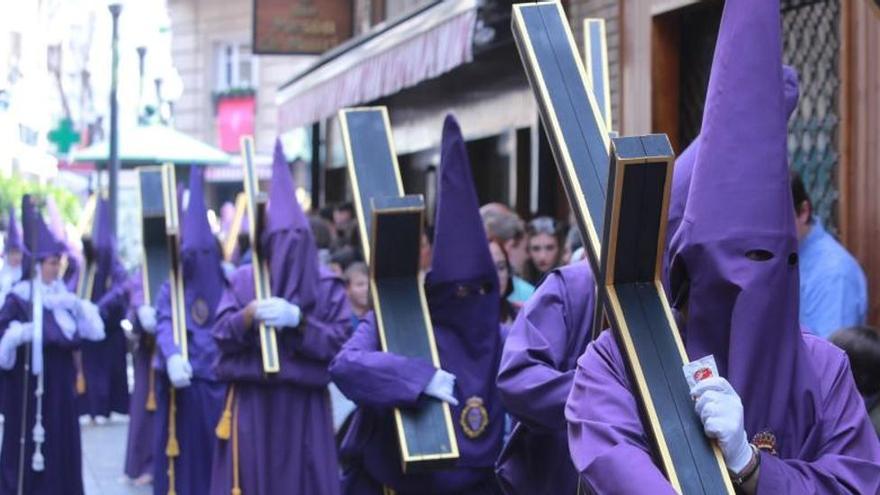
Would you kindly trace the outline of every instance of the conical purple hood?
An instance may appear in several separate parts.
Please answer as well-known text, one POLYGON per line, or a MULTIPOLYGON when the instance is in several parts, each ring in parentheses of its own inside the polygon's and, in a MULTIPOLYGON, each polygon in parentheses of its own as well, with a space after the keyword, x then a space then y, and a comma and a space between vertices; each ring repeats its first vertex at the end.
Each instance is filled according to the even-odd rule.
MULTIPOLYGON (((687 203, 693 168, 702 140, 702 135, 698 135, 682 152, 676 159, 674 173, 669 210, 669 220, 667 230, 667 246, 680 225, 684 215, 685 207, 687 203)), ((789 120, 799 102, 799 79, 796 70, 789 66, 783 65, 783 86, 785 106, 785 114, 789 120)))
POLYGON ((207 216, 207 211, 204 201, 203 185, 204 181, 203 169, 199 167, 192 167, 190 171, 188 205, 182 217, 181 226, 182 233, 181 246, 181 251, 205 251, 216 250, 217 242, 211 231, 207 216))
POLYGON ((5 252, 9 252, 10 249, 14 249, 22 252, 24 249, 18 224, 15 214, 14 208, 10 207, 7 226, 7 233, 5 243, 5 252))
POLYGON ((41 215, 37 210, 33 198, 29 195, 22 196, 22 215, 24 244, 27 250, 36 261, 41 261, 50 256, 59 256, 64 253, 65 249, 63 244, 50 231, 41 215))
POLYGON ((495 383, 501 350, 498 279, 479 212, 479 206, 464 141, 456 120, 448 115, 444 123, 441 150, 441 163, 432 266, 426 277, 425 286, 431 319, 443 369, 456 375, 456 391, 467 400, 452 408, 453 418, 462 418, 470 398, 476 398, 485 407, 489 427, 477 438, 468 438, 459 433, 460 466, 491 466, 498 456, 504 430, 503 410, 495 383))
POLYGON ((435 229, 434 246, 430 277, 431 283, 439 283, 472 280, 485 276, 495 276, 496 273, 488 247, 487 238, 479 212, 479 205, 466 148, 458 123, 451 114, 445 118, 441 147, 441 165, 435 229))
POLYGON ((277 139, 273 161, 273 169, 266 223, 267 228, 261 235, 261 242, 268 259, 271 286, 273 295, 284 298, 297 304, 307 312, 315 306, 315 291, 320 278, 317 250, 309 224, 296 197, 293 179, 285 159, 281 142, 277 139))
MULTIPOLYGON (((202 167, 194 167, 190 169, 188 204, 181 218, 181 256, 183 263, 184 292, 186 305, 194 310, 187 312, 187 328, 192 332, 208 330, 213 325, 216 309, 225 286, 225 280, 221 264, 222 259, 219 246, 211 231, 207 216, 203 190, 204 176, 202 167)), ((194 338, 191 353, 203 356, 209 346, 205 346, 199 338, 194 338)))
POLYGON ((296 197, 294 181, 285 157, 282 144, 280 140, 276 140, 273 157, 273 166, 268 208, 269 212, 267 223, 269 234, 280 230, 296 228, 309 228, 309 224, 296 197))
POLYGON ((789 441, 780 447, 780 458, 797 456, 800 439, 804 438, 809 407, 801 403, 818 381, 806 358, 798 322, 798 282, 797 245, 786 152, 787 110, 783 81, 780 6, 778 0, 726 0, 708 90, 701 135, 682 223, 672 240, 670 276, 673 295, 687 288, 687 319, 682 335, 690 359, 713 354, 720 370, 743 399, 747 434, 752 435, 766 430, 789 441))
POLYGON ((97 202, 92 233, 92 242, 97 252, 97 256, 101 256, 102 252, 113 252, 115 249, 115 238, 112 231, 110 213, 110 204, 108 200, 99 196, 97 202))

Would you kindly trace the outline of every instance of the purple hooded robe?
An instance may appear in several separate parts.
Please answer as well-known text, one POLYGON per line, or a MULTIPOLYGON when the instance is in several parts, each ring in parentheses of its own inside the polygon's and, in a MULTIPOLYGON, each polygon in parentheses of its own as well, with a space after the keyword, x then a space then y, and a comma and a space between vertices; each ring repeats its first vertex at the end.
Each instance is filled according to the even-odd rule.
POLYGON ((137 309, 144 304, 144 294, 142 273, 139 268, 130 278, 130 306, 127 319, 131 322, 136 339, 132 351, 134 382, 130 400, 128 433, 124 471, 125 475, 131 479, 135 479, 147 473, 152 474, 153 465, 155 408, 155 386, 156 372, 151 368, 153 354, 156 348, 154 336, 144 330, 137 315, 137 309), (151 392, 153 393, 153 410, 148 409, 148 402, 151 392))
POLYGON ((129 398, 126 364, 127 341, 120 322, 125 318, 129 303, 128 277, 116 254, 116 241, 111 229, 109 203, 107 199, 99 199, 96 209, 95 220, 96 224, 93 241, 96 267, 92 300, 98 307, 105 326, 106 338, 99 342, 82 342, 82 367, 86 382, 86 393, 80 397, 80 414, 109 417, 111 411, 127 415, 129 398))
POLYGON ((279 140, 275 148, 272 179, 265 229, 261 241, 269 268, 272 294, 300 306, 303 319, 298 328, 276 328, 281 371, 269 376, 264 375, 256 325, 245 325, 245 309, 255 298, 252 265, 242 266, 233 274, 230 287, 222 296, 213 333, 221 354, 214 368, 218 378, 230 384, 232 416, 231 439, 219 441, 215 452, 210 493, 214 495, 229 495, 238 478, 241 493, 251 495, 278 495, 292 493, 339 494, 339 471, 327 385, 329 381, 328 364, 350 334, 350 312, 343 283, 338 277, 319 267, 316 246, 307 220, 296 199, 293 181, 279 140))
MULTIPOLYGON (((17 493, 19 470, 23 397, 27 398, 23 494, 29 495, 55 494, 78 495, 83 493, 80 433, 75 393, 73 351, 86 338, 99 338, 103 336, 97 309, 92 307, 93 324, 88 326, 86 318, 74 311, 60 310, 69 313, 75 325, 74 333, 66 332, 55 316, 59 310, 51 311, 44 299, 43 318, 43 365, 44 387, 42 402, 42 423, 45 429, 45 439, 41 450, 45 460, 45 469, 40 472, 32 470, 32 458, 35 448, 32 433, 35 423, 37 377, 24 365, 31 362, 32 355, 28 352, 34 344, 17 347, 14 366, 8 370, 0 370, 0 381, 7 397, 1 408, 5 419, 0 457, 0 495, 12 495, 17 493), (28 374, 28 391, 24 390, 24 373, 28 374)), ((52 256, 62 256, 65 246, 53 236, 27 194, 22 200, 22 219, 27 235, 25 241, 32 258, 38 262, 52 256), (33 237, 33 244, 26 242, 33 237)), ((7 296, 0 311, 0 339, 14 320, 23 323, 32 321, 31 282, 23 279, 7 296)), ((63 291, 63 284, 56 282, 57 288, 63 291)))
POLYGON ((584 351, 591 338, 596 301, 593 273, 586 261, 553 270, 545 279, 536 292, 526 303, 505 341, 497 383, 505 406, 518 422, 497 463, 497 476, 506 494, 575 494, 577 490, 577 474, 569 459, 564 416, 565 403, 572 385, 577 359, 584 351))
MULTIPOLYGON (((219 355, 211 330, 215 321, 216 311, 226 283, 221 266, 222 257, 208 222, 203 191, 203 170, 195 167, 190 169, 189 204, 181 219, 182 235, 180 249, 182 263, 188 356, 193 373, 190 386, 175 390, 176 432, 180 453, 174 460, 176 493, 180 495, 199 495, 209 493, 212 456, 216 441, 214 430, 222 413, 226 385, 216 379, 213 366, 219 355)), ((159 351, 154 361, 157 405, 154 428, 153 485, 155 493, 166 494, 169 486, 168 465, 169 459, 165 452, 169 437, 170 394, 171 386, 166 369, 167 358, 182 351, 174 342, 170 291, 167 279, 160 289, 156 304, 157 317, 156 342, 159 351)))
POLYGON ((360 325, 331 365, 331 375, 341 391, 359 406, 342 446, 341 455, 346 465, 343 480, 343 490, 346 495, 380 495, 385 485, 399 495, 422 494, 493 494, 499 492, 492 468, 500 450, 504 429, 504 416, 495 382, 501 350, 498 277, 487 244, 464 142, 458 123, 449 115, 444 124, 441 154, 441 175, 432 265, 424 283, 442 369, 456 375, 454 393, 460 404, 451 408, 460 457, 455 468, 422 473, 402 473, 398 439, 391 410, 395 407, 415 407, 423 397, 422 392, 437 370, 430 361, 382 352, 374 316, 370 314, 360 325), (469 400, 485 409, 487 421, 482 427, 473 438, 465 434, 462 423, 467 421, 466 410, 469 400))
MULTIPOLYGON (((878 493, 880 489, 880 446, 867 418, 863 402, 855 388, 844 353, 824 341, 802 333, 798 323, 798 283, 797 248, 786 154, 786 126, 781 53, 779 2, 764 0, 728 0, 725 5, 709 86, 702 131, 683 217, 670 248, 670 292, 687 299, 687 316, 680 329, 688 355, 692 360, 712 353, 722 376, 726 377, 743 401, 746 434, 760 450, 761 464, 757 482, 758 494, 797 493, 878 493)), ((653 460, 621 354, 610 332, 605 332, 581 358, 566 408, 571 456, 587 487, 595 493, 674 493, 653 460)))

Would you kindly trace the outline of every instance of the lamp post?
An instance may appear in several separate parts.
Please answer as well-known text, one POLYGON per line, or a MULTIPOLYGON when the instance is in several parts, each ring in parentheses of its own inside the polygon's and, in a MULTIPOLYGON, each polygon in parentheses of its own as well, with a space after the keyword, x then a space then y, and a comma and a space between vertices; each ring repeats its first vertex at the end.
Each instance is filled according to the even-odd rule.
POLYGON ((119 57, 118 46, 118 23, 122 5, 118 3, 112 3, 108 7, 112 17, 111 72, 110 105, 110 123, 109 162, 109 187, 110 221, 112 235, 116 236, 117 224, 116 226, 118 202, 118 177, 120 165, 118 146, 119 142, 117 89, 119 57))

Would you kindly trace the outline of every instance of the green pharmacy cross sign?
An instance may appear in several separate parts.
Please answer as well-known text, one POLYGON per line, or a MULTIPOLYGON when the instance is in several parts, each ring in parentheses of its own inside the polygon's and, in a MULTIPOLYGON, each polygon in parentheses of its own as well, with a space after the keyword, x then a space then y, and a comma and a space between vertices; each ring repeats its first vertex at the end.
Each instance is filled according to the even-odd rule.
POLYGON ((62 154, 67 154, 73 145, 80 142, 81 137, 79 132, 74 129, 72 121, 68 118, 64 118, 59 122, 58 127, 48 133, 48 140, 56 146, 58 152, 62 154))

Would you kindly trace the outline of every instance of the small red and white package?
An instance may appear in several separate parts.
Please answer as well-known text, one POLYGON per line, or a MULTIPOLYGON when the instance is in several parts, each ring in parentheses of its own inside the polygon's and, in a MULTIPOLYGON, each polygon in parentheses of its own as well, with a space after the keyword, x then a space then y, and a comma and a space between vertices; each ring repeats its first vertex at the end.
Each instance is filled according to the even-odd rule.
POLYGON ((713 377, 720 376, 718 372, 717 366, 713 355, 708 355, 691 362, 684 364, 682 368, 690 390, 693 390, 696 384, 703 380, 713 377))

